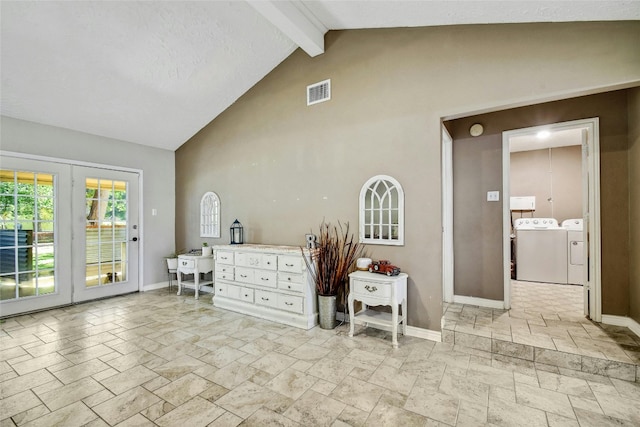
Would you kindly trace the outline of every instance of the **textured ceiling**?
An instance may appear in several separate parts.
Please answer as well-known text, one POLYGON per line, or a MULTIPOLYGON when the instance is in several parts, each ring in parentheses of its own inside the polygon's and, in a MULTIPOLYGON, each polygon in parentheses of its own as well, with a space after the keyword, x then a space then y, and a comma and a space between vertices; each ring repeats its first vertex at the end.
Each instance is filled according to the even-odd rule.
POLYGON ((1 1, 1 88, 0 111, 2 115, 152 146, 174 150, 222 112, 300 46, 314 56, 323 50, 323 33, 332 29, 392 27, 515 22, 538 22, 640 19, 640 1, 461 1, 325 1, 277 2, 236 0, 228 2, 214 1, 128 1, 124 2, 92 1, 71 2, 63 1, 1 1))

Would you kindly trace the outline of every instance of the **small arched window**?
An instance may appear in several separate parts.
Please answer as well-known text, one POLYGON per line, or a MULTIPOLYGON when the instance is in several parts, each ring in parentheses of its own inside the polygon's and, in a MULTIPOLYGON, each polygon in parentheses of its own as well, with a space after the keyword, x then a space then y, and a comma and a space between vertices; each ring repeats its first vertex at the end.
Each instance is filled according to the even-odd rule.
POLYGON ((404 245, 404 192, 399 182, 390 176, 380 175, 373 177, 366 182, 361 189, 359 203, 360 227, 360 242, 365 244, 404 245))
POLYGON ((202 198, 200 204, 200 237, 205 237, 220 238, 220 200, 216 193, 212 192, 206 192, 202 198))

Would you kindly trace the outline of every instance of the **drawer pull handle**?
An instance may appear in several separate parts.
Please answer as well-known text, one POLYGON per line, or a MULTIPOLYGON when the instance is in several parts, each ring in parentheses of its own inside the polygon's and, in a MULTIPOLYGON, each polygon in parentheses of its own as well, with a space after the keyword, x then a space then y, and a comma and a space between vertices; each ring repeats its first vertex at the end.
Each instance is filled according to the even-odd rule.
POLYGON ((261 280, 263 281, 267 281, 270 279, 268 278, 261 277, 261 280))
POLYGON ((292 267, 295 265, 286 263, 284 264, 288 267, 292 267))
POLYGON ((373 286, 374 287, 367 285, 365 285, 365 289, 370 292, 374 292, 377 291, 377 287, 373 286))
POLYGON ((266 298, 262 297, 260 298, 264 301, 269 301, 269 298, 266 298))
POLYGON ((222 256, 221 255, 221 259, 226 260, 229 258, 222 256))
POLYGON ((285 302, 285 305, 292 306, 293 304, 294 303, 285 302))
POLYGON ((271 262, 268 262, 265 264, 270 265, 271 265, 271 262))
POLYGON ((243 278, 247 278, 249 276, 245 275, 241 275, 243 274, 239 275, 243 278))

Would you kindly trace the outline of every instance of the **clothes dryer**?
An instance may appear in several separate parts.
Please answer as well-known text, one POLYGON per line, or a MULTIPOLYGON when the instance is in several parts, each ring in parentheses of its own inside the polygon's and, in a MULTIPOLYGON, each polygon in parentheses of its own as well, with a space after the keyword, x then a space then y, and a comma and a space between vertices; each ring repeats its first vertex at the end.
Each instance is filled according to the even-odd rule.
POLYGON ((567 229, 567 245, 568 263, 567 267, 568 283, 578 285, 584 285, 584 245, 583 222, 583 218, 577 219, 567 219, 562 222, 562 228, 567 229))
POLYGON ((567 284, 567 268, 568 264, 567 243, 567 230, 559 226, 557 220, 553 218, 519 218, 514 221, 516 256, 516 279, 522 281, 567 284))

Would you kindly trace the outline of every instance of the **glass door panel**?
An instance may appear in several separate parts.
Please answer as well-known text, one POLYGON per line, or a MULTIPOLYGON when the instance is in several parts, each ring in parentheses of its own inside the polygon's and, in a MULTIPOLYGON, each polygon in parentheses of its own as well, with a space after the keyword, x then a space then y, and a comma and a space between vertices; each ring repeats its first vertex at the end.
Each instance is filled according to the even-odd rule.
POLYGON ((70 166, 8 157, 3 157, 0 173, 0 315, 4 316, 71 303, 70 266, 69 257, 63 258, 64 253, 69 254, 70 236, 58 236, 57 229, 65 226, 69 229, 70 208, 60 205, 58 196, 62 190, 70 193, 70 166))
POLYGON ((130 292, 138 290, 137 272, 138 268, 138 174, 132 173, 74 166, 74 179, 78 188, 74 188, 74 199, 83 210, 84 218, 74 224, 74 230, 81 243, 78 247, 74 247, 75 259, 81 259, 83 264, 74 269, 74 300, 79 301, 130 292))

